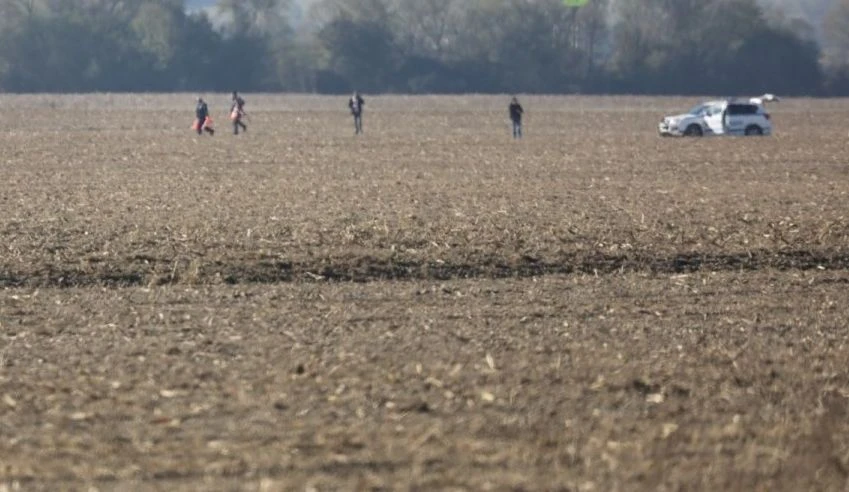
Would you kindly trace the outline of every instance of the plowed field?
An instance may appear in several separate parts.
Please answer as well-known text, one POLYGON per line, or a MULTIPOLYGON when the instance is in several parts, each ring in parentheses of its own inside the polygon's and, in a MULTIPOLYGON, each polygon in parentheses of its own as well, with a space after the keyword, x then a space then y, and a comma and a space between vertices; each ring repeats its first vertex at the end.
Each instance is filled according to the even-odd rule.
POLYGON ((526 97, 526 139, 510 139, 504 97, 366 97, 365 135, 355 139, 343 97, 248 95, 249 132, 234 137, 226 120, 227 96, 208 97, 218 130, 214 138, 192 134, 193 95, 0 96, 0 490, 487 490, 846 490, 849 482, 849 100, 786 100, 772 107, 775 136, 759 138, 660 139, 656 122, 698 101, 678 98, 526 97))

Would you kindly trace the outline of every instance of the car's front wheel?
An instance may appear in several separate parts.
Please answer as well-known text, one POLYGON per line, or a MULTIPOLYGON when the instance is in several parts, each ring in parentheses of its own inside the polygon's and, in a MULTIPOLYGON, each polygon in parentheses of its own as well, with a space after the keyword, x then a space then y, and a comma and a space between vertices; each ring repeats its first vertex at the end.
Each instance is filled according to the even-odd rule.
POLYGON ((745 135, 748 136, 759 136, 763 135, 763 131, 759 126, 755 125, 749 125, 745 130, 745 135))
POLYGON ((684 136, 693 137, 699 137, 703 136, 703 130, 701 126, 697 124, 690 124, 685 130, 683 134, 684 136))

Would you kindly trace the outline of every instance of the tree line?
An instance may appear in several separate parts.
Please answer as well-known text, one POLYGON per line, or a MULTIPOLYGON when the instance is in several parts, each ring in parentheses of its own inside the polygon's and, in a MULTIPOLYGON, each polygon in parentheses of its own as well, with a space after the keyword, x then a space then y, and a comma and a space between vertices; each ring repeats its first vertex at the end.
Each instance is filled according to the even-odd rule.
POLYGON ((340 93, 356 90, 372 93, 555 93, 726 94, 772 92, 788 95, 849 95, 849 0, 835 0, 822 26, 813 26, 764 7, 756 0, 591 0, 582 8, 565 7, 561 0, 311 0, 220 0, 208 10, 187 10, 184 0, 0 0, 0 91, 15 92, 164 91, 278 91, 340 93))

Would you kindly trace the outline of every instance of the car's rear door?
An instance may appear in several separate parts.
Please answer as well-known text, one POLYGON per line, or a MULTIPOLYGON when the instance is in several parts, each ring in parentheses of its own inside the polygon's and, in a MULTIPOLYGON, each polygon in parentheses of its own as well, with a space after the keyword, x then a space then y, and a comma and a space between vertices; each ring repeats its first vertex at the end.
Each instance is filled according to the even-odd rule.
POLYGON ((757 113, 757 106, 752 104, 731 103, 728 106, 726 113, 726 132, 732 135, 744 135, 748 121, 751 117, 753 115, 757 113))

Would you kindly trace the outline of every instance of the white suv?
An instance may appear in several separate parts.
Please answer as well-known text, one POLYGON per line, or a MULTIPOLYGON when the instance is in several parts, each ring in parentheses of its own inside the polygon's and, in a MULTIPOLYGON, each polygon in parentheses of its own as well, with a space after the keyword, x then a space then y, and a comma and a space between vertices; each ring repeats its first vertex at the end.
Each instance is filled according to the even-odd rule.
POLYGON ((698 105, 685 114, 666 117, 660 122, 658 129, 661 136, 687 136, 700 137, 706 135, 746 136, 763 135, 770 135, 772 131, 772 123, 763 103, 769 101, 777 101, 778 98, 770 94, 760 97, 743 100, 734 99, 711 101, 698 105))

